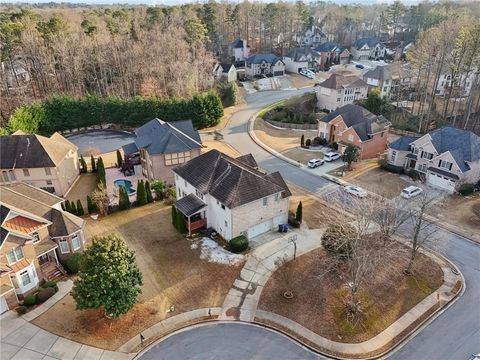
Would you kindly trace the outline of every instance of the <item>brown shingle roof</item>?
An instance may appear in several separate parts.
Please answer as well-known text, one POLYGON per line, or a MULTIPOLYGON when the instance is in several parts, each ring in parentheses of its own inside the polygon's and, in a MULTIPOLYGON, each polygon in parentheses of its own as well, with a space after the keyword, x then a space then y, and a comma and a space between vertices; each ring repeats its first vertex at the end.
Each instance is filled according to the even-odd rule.
POLYGON ((289 196, 290 192, 285 183, 279 184, 278 178, 282 175, 265 174, 248 165, 237 159, 232 158, 216 150, 212 150, 199 156, 172 170, 204 194, 208 193, 229 208, 234 208, 276 193, 281 193, 285 196, 289 196))
POLYGON ((321 87, 333 89, 340 89, 358 87, 367 87, 368 85, 367 83, 358 77, 353 75, 345 76, 338 74, 334 73, 326 80, 319 84, 321 87))

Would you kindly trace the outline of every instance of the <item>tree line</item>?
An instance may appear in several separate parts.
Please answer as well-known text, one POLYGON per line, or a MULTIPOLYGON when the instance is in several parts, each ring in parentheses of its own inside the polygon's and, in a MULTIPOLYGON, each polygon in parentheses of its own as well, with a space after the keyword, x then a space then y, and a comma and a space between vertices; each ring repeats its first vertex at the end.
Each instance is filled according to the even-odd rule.
POLYGON ((52 132, 103 124, 111 123, 127 127, 137 127, 156 117, 169 121, 191 119, 195 128, 202 128, 216 125, 223 115, 223 107, 218 94, 214 90, 209 92, 195 95, 190 99, 174 99, 144 98, 138 97, 127 99, 112 97, 103 98, 95 95, 90 95, 83 97, 61 96, 53 97, 18 108, 10 118, 6 128, 2 129, 4 133, 11 133, 17 130, 21 130, 27 133, 50 135, 52 132))

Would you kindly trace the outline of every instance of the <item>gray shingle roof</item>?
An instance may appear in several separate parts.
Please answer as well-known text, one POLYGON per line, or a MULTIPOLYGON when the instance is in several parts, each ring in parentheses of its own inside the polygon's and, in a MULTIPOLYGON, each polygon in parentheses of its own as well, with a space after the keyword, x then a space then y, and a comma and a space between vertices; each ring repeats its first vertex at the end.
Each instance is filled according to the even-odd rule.
POLYGON ((168 154, 189 151, 193 149, 197 149, 202 147, 200 137, 198 131, 194 129, 191 121, 187 120, 171 122, 166 122, 157 118, 148 122, 135 130, 136 137, 135 142, 137 148, 144 148, 150 155, 161 154, 168 154))
POLYGON ((281 58, 273 54, 255 54, 246 59, 246 63, 249 64, 259 64, 265 61, 267 63, 273 64, 277 62, 278 61, 283 61, 281 58))
POLYGON ((354 45, 358 50, 366 44, 371 48, 375 47, 378 43, 382 44, 383 45, 379 40, 379 39, 374 37, 371 37, 367 38, 362 38, 357 40, 354 45))
POLYGON ((248 165, 253 168, 258 168, 258 165, 252 154, 245 154, 247 155, 243 155, 236 158, 237 160, 242 162, 243 163, 248 165))
POLYGON ((333 42, 325 42, 317 47, 315 50, 318 52, 327 52, 338 51, 342 51, 342 49, 337 43, 333 42))
POLYGON ((418 136, 402 136, 390 144, 389 143, 389 148, 396 150, 403 151, 409 151, 410 149, 410 143, 411 143, 419 138, 418 136))
POLYGON ((432 143, 436 150, 440 154, 449 151, 462 171, 468 171, 470 167, 464 162, 474 162, 480 160, 480 137, 474 134, 473 132, 453 127, 444 127, 434 131, 429 134, 432 139, 432 143))
POLYGON ((299 61, 302 56, 309 56, 314 59, 320 57, 320 54, 316 51, 306 47, 298 47, 291 49, 286 56, 287 57, 291 58, 295 61, 299 61))
POLYGON ((244 46, 244 41, 241 39, 237 39, 235 40, 229 45, 233 48, 243 48, 244 46))
POLYGON ((175 203, 175 207, 183 214, 186 216, 190 216, 194 214, 206 206, 206 204, 194 194, 192 193, 180 199, 175 203))
POLYGON ((329 78, 322 82, 319 86, 322 87, 332 89, 339 89, 359 87, 368 87, 367 83, 358 77, 353 75, 345 76, 339 74, 333 73, 329 78))
POLYGON ((199 156, 172 170, 201 192, 205 194, 209 194, 229 208, 234 208, 276 193, 282 193, 282 197, 290 196, 290 192, 285 183, 280 181, 281 175, 265 174, 257 170, 238 159, 232 158, 216 150, 212 150, 199 156))

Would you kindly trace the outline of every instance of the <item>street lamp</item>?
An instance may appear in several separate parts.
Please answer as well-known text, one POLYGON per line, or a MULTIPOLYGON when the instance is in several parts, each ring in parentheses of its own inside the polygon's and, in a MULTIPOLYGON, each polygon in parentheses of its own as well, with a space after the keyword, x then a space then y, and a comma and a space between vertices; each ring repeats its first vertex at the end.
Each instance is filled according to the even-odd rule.
POLYGON ((294 247, 294 253, 293 260, 297 259, 296 258, 296 251, 297 249, 296 244, 297 236, 296 234, 291 236, 290 236, 288 240, 289 243, 293 243, 294 247))

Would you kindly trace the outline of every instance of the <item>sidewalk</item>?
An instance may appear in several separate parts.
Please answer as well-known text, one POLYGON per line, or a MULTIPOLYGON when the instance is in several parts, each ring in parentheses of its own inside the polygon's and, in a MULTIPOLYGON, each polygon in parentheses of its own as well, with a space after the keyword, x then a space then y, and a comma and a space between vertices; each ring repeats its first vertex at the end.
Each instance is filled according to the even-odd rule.
MULTIPOLYGON (((303 227, 300 229, 296 229, 285 234, 276 233, 276 239, 265 242, 260 239, 256 239, 253 243, 258 242, 259 246, 253 249, 252 253, 248 255, 248 259, 241 272, 239 278, 236 279, 230 291, 226 296, 219 319, 220 320, 238 320, 250 322, 254 320, 260 296, 264 286, 276 267, 274 263, 278 258, 286 255, 290 258, 293 258, 294 252, 294 244, 288 240, 294 235, 297 235, 296 246, 296 257, 322 246, 320 240, 324 230, 309 230, 303 227)), ((264 235, 270 237, 275 233, 264 235)))

